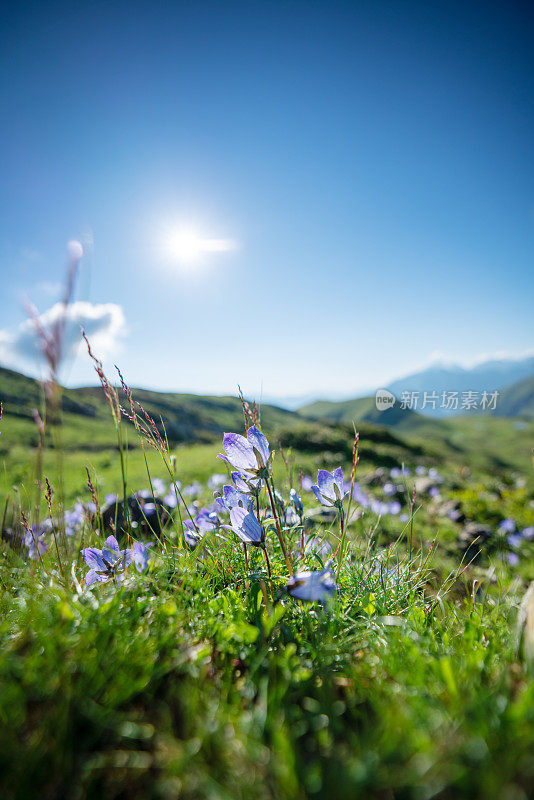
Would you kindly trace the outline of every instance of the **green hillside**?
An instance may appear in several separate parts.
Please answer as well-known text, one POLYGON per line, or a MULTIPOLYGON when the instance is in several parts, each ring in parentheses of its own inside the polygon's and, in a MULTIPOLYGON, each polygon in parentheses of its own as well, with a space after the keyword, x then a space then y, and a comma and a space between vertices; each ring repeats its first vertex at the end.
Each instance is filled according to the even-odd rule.
MULTIPOLYGON (((211 441, 224 431, 241 429, 243 422, 243 411, 239 398, 165 393, 133 388, 134 400, 141 403, 162 429, 162 419, 170 444, 198 441, 211 441)), ((91 446, 96 449, 114 444, 115 434, 111 421, 110 409, 100 386, 73 389, 64 389, 62 397, 63 418, 65 435, 63 444, 67 449, 82 446, 91 446)), ((33 409, 42 410, 44 401, 43 391, 38 381, 11 370, 0 367, 0 398, 6 418, 14 418, 10 426, 15 425, 18 436, 33 444, 37 444, 37 434, 32 415, 33 409)), ((261 419, 264 426, 271 430, 293 418, 293 413, 274 406, 261 406, 261 419)), ((120 399, 123 406, 128 407, 128 401, 120 390, 120 399)))
POLYGON ((534 375, 512 385, 502 390, 498 399, 497 406, 494 412, 494 416, 511 417, 518 417, 534 419, 534 375))
MULTIPOLYGON (((44 473, 53 479, 61 463, 65 476, 66 495, 73 499, 86 483, 85 466, 90 466, 99 477, 101 487, 107 491, 116 491, 119 478, 119 463, 116 455, 117 441, 109 406, 100 386, 64 390, 62 401, 61 453, 51 432, 47 432, 44 456, 44 473)), ((179 455, 181 476, 186 480, 206 479, 218 463, 213 460, 219 449, 223 431, 241 431, 243 427, 243 411, 239 398, 163 393, 133 388, 133 395, 155 420, 162 431, 164 426, 171 448, 179 455)), ((0 440, 0 487, 7 492, 13 487, 31 487, 35 482, 34 465, 39 438, 32 414, 34 408, 41 409, 44 403, 42 388, 37 381, 10 370, 0 369, 0 398, 4 407, 0 440)), ((351 457, 353 432, 351 425, 306 420, 298 414, 266 404, 260 408, 262 428, 275 441, 279 440, 285 449, 300 453, 303 465, 312 473, 322 459, 333 464, 351 457)), ((368 468, 379 466, 391 467, 400 463, 421 460, 435 464, 441 453, 425 443, 407 441, 386 428, 363 422, 359 427, 361 434, 361 450, 368 468)), ((125 421, 125 433, 128 449, 128 476, 132 483, 146 482, 142 441, 130 423, 125 421)), ((147 454, 154 475, 161 474, 162 464, 149 447, 147 454)), ((275 468, 281 470, 285 467, 280 457, 275 468)), ((126 398, 121 395, 123 405, 128 406, 126 398)))
POLYGON ((375 397, 364 397, 350 400, 337 402, 325 401, 318 401, 300 408, 299 413, 307 417, 322 419, 334 422, 354 423, 368 422, 383 426, 409 429, 413 430, 422 418, 414 412, 408 409, 402 409, 398 403, 386 411, 380 411, 376 408, 375 397))
POLYGON ((525 473, 527 480, 532 481, 531 453, 534 442, 534 424, 514 419, 504 418, 503 410, 521 409, 522 415, 528 418, 528 388, 532 389, 531 378, 510 388, 515 390, 502 396, 497 409, 500 417, 480 414, 466 414, 446 419, 430 418, 406 409, 401 409, 398 403, 391 409, 381 412, 376 409, 374 397, 361 398, 340 402, 320 401, 301 408, 298 413, 302 416, 339 424, 355 425, 359 428, 366 424, 378 424, 392 429, 405 440, 422 447, 428 455, 439 463, 450 461, 462 466, 490 472, 511 469, 518 469, 525 473), (512 407, 512 397, 515 403, 512 407))
MULTIPOLYGON (((361 435, 362 469, 419 463, 457 469, 467 468, 479 474, 520 470, 531 482, 530 453, 534 439, 534 421, 518 421, 489 415, 459 417, 448 420, 433 420, 398 407, 385 412, 377 412, 372 397, 344 403, 316 403, 297 413, 267 405, 261 407, 261 426, 271 438, 297 454, 305 469, 312 473, 321 462, 334 465, 350 457, 354 420, 361 435)), ((65 474, 65 491, 74 498, 86 483, 85 466, 90 466, 98 474, 103 490, 115 491, 119 477, 116 434, 107 402, 100 386, 64 390, 60 453, 52 436, 47 433, 43 472, 53 479, 61 459, 65 474)), ((134 389, 134 396, 154 418, 162 430, 164 425, 172 449, 179 454, 183 478, 207 477, 213 469, 213 458, 219 450, 222 432, 229 430, 240 431, 243 427, 242 407, 238 398, 186 395, 134 389)), ((0 425, 0 489, 33 485, 38 432, 32 417, 32 410, 43 406, 42 388, 37 381, 13 371, 0 368, 0 396, 4 409, 4 417, 0 425)), ((131 482, 142 481, 145 470, 140 438, 130 423, 125 422, 125 435, 129 451, 128 472, 131 482)), ((161 474, 161 464, 153 452, 147 455, 155 474, 161 474)), ((284 469, 283 461, 279 457, 274 469, 284 469)))

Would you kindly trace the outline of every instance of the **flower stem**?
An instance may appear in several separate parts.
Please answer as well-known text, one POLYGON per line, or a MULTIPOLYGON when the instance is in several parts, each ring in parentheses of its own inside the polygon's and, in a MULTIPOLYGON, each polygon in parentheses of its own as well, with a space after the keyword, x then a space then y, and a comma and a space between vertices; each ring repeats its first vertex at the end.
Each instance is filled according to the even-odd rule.
POLYGON ((336 576, 336 581, 339 580, 339 576, 343 559, 344 554, 345 536, 346 531, 344 510, 341 504, 339 509, 340 525, 340 541, 336 550, 336 555, 339 549, 339 554, 337 571, 336 576))
POLYGON ((246 543, 243 543, 244 555, 244 559, 247 572, 249 571, 249 565, 247 549, 246 543))
POLYGON ((290 575, 293 575, 293 569, 287 553, 285 541, 281 529, 274 501, 274 499, 269 482, 267 477, 266 482, 270 504, 274 519, 277 533, 288 570, 290 575))
POLYGON ((271 598, 274 605, 274 595, 272 577, 271 571, 270 564, 266 548, 267 547, 263 547, 262 549, 267 570, 269 579, 270 586, 271 598))

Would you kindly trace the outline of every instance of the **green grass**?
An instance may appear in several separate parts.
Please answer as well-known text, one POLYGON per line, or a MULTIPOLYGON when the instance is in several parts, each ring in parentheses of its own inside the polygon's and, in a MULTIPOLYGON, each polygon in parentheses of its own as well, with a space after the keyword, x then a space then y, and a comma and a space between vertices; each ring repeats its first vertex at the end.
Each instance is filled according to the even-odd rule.
MULTIPOLYGON (((379 554, 394 563, 394 552, 363 556, 355 548, 343 571, 338 598, 329 609, 305 607, 287 597, 274 608, 263 608, 259 584, 252 575, 247 585, 239 550, 228 547, 201 558, 158 555, 147 576, 136 576, 120 591, 104 586, 91 597, 62 588, 52 576, 53 556, 43 559, 47 577, 5 550, 1 574, 0 673, 0 768, 4 797, 203 797, 226 798, 382 797, 503 797, 533 790, 534 692, 515 656, 513 630, 517 595, 484 582, 475 605, 464 576, 452 588, 453 599, 432 600, 434 593, 416 564, 404 561, 399 574, 382 582, 372 570, 379 554)), ((283 575, 281 559, 273 553, 274 573, 283 575)))

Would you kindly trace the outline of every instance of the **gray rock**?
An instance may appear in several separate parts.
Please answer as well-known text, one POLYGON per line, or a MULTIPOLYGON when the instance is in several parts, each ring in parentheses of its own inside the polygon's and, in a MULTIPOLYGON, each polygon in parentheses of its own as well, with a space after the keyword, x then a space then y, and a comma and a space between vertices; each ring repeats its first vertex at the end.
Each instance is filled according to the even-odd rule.
POLYGON ((369 486, 380 486, 390 478, 389 470, 381 467, 374 470, 370 473, 362 477, 360 481, 361 484, 369 486))
POLYGON ((486 545, 493 535, 492 529, 486 525, 474 522, 468 522, 464 527, 460 533, 458 541, 459 547, 462 552, 465 556, 467 562, 478 559, 486 545))
POLYGON ((466 518, 461 508, 461 505, 459 501, 452 499, 453 500, 448 500, 440 504, 437 509, 437 513, 441 516, 448 516, 453 522, 464 523, 466 518))
POLYGON ((436 480, 430 477, 426 476, 419 476, 415 478, 414 483, 415 490, 417 495, 427 494, 429 489, 436 485, 436 480))

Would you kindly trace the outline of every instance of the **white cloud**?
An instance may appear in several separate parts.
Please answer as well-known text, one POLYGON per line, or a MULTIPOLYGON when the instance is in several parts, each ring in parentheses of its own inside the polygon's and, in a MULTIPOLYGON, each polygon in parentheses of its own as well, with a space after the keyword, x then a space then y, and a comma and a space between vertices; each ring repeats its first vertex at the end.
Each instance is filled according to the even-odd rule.
MULTIPOLYGON (((66 307, 60 302, 38 316, 39 323, 45 331, 50 332, 57 323, 65 320, 63 343, 63 357, 69 360, 74 357, 82 340, 81 329, 83 327, 96 354, 103 357, 115 352, 126 329, 125 317, 121 306, 113 303, 95 304, 84 301, 77 301, 66 307)), ((19 369, 44 364, 42 349, 35 321, 29 317, 14 330, 0 330, 0 362, 19 369)))

